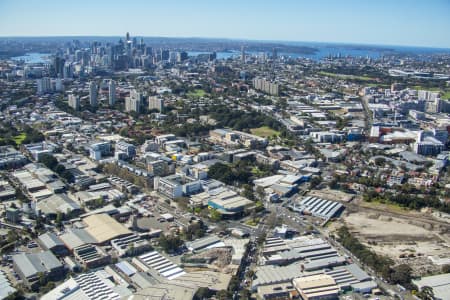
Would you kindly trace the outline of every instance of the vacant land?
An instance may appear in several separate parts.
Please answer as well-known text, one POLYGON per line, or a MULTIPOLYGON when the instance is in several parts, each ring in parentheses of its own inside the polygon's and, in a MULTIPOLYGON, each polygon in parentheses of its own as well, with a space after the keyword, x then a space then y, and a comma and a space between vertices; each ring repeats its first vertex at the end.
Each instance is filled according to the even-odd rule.
POLYGON ((450 256, 450 246, 447 242, 449 235, 445 228, 435 228, 429 223, 418 221, 413 221, 399 217, 384 216, 383 214, 363 212, 344 212, 343 219, 345 223, 351 231, 360 241, 380 254, 388 256, 398 263, 408 263, 413 269, 416 274, 424 274, 430 271, 436 271, 440 269, 440 266, 433 265, 429 257, 445 257, 450 256))
POLYGON ((281 133, 280 132, 270 128, 271 127, 266 126, 262 126, 262 127, 250 129, 251 133, 257 136, 267 138, 265 137, 277 136, 281 133))

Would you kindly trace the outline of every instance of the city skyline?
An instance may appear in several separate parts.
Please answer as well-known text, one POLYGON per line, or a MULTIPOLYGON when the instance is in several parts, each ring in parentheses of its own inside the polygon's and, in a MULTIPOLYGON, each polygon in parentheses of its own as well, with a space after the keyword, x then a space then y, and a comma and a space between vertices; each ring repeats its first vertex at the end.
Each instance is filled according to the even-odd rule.
POLYGON ((442 48, 450 48, 450 39, 446 33, 446 29, 450 28, 450 21, 446 17, 450 11, 450 2, 438 0, 425 2, 417 1, 379 1, 375 2, 350 0, 337 3, 333 1, 323 0, 312 3, 301 1, 282 1, 265 3, 259 6, 254 0, 241 3, 234 0, 223 3, 197 1, 188 4, 181 1, 171 1, 163 3, 149 3, 137 0, 128 1, 126 5, 115 5, 102 1, 91 3, 84 0, 74 3, 67 1, 59 1, 57 6, 53 1, 0 1, 0 37, 36 36, 121 36, 124 31, 132 32, 134 36, 189 38, 219 38, 239 40, 274 41, 289 41, 348 44, 407 46, 442 48))

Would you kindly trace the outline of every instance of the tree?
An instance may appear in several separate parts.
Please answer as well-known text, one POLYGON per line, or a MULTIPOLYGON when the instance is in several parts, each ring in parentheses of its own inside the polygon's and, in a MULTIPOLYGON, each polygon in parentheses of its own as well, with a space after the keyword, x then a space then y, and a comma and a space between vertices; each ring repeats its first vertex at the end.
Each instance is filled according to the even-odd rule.
POLYGON ((240 292, 240 299, 245 300, 249 300, 251 296, 251 292, 247 289, 242 289, 240 292))
POLYGON ((221 290, 219 291, 218 291, 216 295, 219 300, 227 300, 231 298, 231 297, 230 293, 226 290, 221 290))
POLYGON ((421 291, 416 294, 416 296, 423 300, 433 300, 434 298, 434 293, 433 288, 428 286, 423 286, 425 287, 422 287, 421 291))
POLYGON ((50 154, 44 153, 39 156, 39 162, 42 163, 48 168, 52 170, 56 170, 55 169, 58 164, 58 162, 54 156, 50 154))
POLYGON ((201 300, 209 298, 212 296, 212 291, 207 287, 200 287, 194 295, 193 300, 201 300))
POLYGON ((447 265, 443 265, 442 268, 442 273, 450 273, 450 264, 445 264, 447 265))
POLYGON ((412 270, 410 266, 406 264, 402 264, 392 268, 392 273, 390 277, 390 281, 395 284, 406 285, 410 284, 411 280, 411 278, 412 270))
POLYGON ((63 218, 63 214, 61 212, 57 212, 56 219, 55 218, 55 223, 59 226, 61 226, 63 218))
POLYGON ((219 211, 215 209, 211 209, 210 214, 210 218, 212 221, 216 221, 216 222, 221 220, 222 216, 219 211))

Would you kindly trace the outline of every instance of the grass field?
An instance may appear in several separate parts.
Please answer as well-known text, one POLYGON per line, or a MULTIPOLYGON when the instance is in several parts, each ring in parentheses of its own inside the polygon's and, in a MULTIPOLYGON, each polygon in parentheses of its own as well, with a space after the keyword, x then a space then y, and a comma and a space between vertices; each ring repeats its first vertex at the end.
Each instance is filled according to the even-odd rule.
POLYGON ((446 91, 448 92, 443 93, 441 97, 443 99, 450 99, 450 91, 446 91))
POLYGON ((433 87, 429 88, 430 87, 424 87, 420 85, 415 85, 417 86, 412 86, 412 89, 419 90, 434 91, 441 91, 441 89, 437 87, 433 87))
POLYGON ((26 138, 26 134, 24 133, 22 133, 18 135, 13 138, 13 139, 17 145, 21 145, 22 143, 25 139, 26 138))
POLYGON ((280 133, 280 132, 270 128, 267 126, 262 126, 262 127, 250 129, 251 133, 257 136, 262 137, 269 137, 274 135, 278 136, 280 133))
POLYGON ((374 78, 366 76, 359 76, 342 74, 332 73, 321 71, 318 74, 325 76, 332 77, 340 79, 346 79, 355 80, 368 81, 374 80, 374 78))
POLYGON ((196 90, 188 92, 187 95, 188 97, 199 98, 204 97, 207 93, 202 89, 196 89, 196 90))

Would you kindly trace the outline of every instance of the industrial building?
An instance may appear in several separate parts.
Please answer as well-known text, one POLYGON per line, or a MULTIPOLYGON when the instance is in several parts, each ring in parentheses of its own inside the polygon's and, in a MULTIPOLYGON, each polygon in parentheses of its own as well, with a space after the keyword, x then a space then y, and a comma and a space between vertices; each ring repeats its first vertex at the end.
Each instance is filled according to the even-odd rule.
POLYGON ((51 251, 43 251, 45 252, 33 253, 22 253, 13 255, 13 267, 22 280, 25 285, 32 289, 35 289, 39 287, 40 283, 39 281, 41 274, 48 280, 58 280, 64 276, 65 270, 63 265, 51 251))
POLYGON ((27 163, 28 159, 21 153, 15 149, 11 146, 1 146, 0 149, 0 169, 11 168, 15 168, 20 167, 27 163))
POLYGON ((84 218, 83 221, 87 226, 85 229, 96 241, 97 244, 103 244, 112 240, 122 237, 127 236, 133 233, 123 225, 118 222, 110 216, 106 214, 96 214, 84 218))
POLYGON ((103 270, 83 274, 71 278, 58 286, 57 287, 41 297, 42 300, 52 300, 56 299, 63 300, 67 299, 88 300, 92 299, 107 300, 118 300, 124 297, 130 296, 133 293, 125 286, 119 286, 115 284, 112 276, 103 270))
POLYGON ((417 280, 412 281, 421 291, 425 287, 432 287, 435 299, 443 300, 450 299, 450 273, 445 273, 447 274, 443 274, 423 277, 417 280))
POLYGON ((335 280, 329 275, 321 274, 317 275, 314 275, 296 278, 292 281, 294 286, 300 294, 303 300, 321 300, 336 299, 338 298, 339 288, 336 284, 335 280))
POLYGON ((55 255, 59 256, 63 256, 68 254, 68 250, 61 239, 58 236, 51 232, 46 232, 48 233, 43 234, 38 237, 37 241, 42 248, 43 249, 47 251, 49 250, 53 252, 55 255))
POLYGON ((9 280, 6 274, 3 270, 0 270, 0 299, 5 299, 9 296, 13 294, 17 291, 16 288, 14 288, 12 284, 9 280))
POLYGON ((319 217, 325 219, 329 219, 337 215, 345 208, 341 203, 310 196, 309 196, 302 199, 298 204, 294 204, 291 208, 295 211, 300 212, 304 214, 310 214, 316 217, 319 217))
POLYGON ((138 257, 141 262, 143 263, 149 268, 156 271, 159 275, 168 280, 172 280, 181 276, 187 273, 183 269, 178 266, 165 257, 160 254, 156 251, 151 252, 147 253, 138 257))
POLYGON ((151 248, 150 243, 146 240, 142 239, 139 235, 134 234, 116 239, 111 240, 111 245, 117 252, 120 257, 127 256, 133 256, 141 254, 150 250, 151 248))
POLYGON ((99 247, 91 244, 87 244, 75 248, 73 251, 74 255, 78 262, 86 268, 95 268, 111 263, 111 256, 104 251, 99 247))

